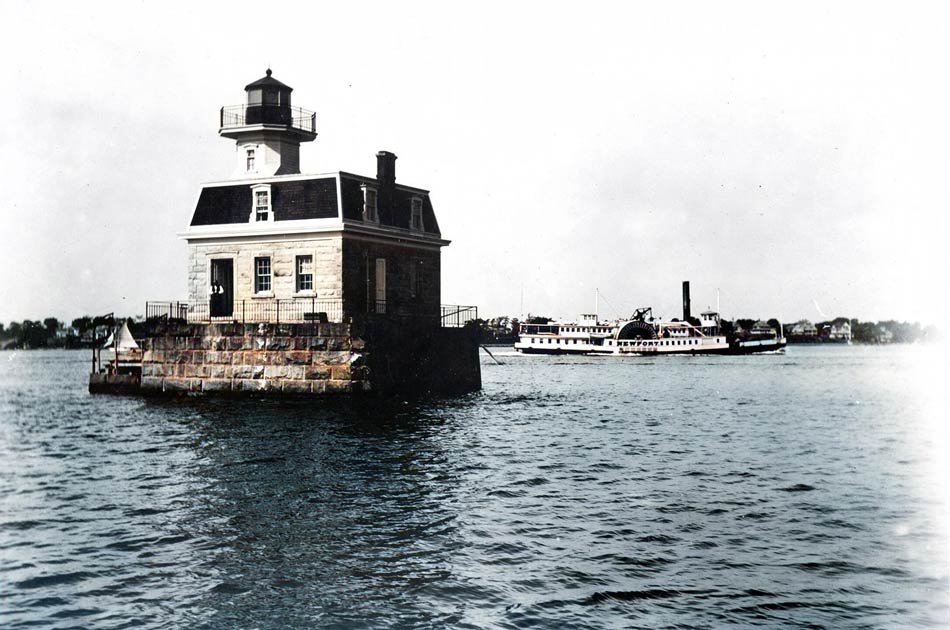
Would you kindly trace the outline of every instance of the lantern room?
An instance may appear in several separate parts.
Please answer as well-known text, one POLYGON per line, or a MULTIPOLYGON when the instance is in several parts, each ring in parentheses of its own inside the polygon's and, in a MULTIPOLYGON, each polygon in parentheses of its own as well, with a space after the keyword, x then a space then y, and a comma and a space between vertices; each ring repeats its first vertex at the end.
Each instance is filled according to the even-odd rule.
POLYGON ((301 142, 310 142, 316 138, 314 113, 291 105, 292 88, 272 77, 272 71, 268 68, 265 76, 245 86, 246 97, 244 104, 221 107, 219 135, 236 141, 237 165, 231 178, 248 178, 299 173, 299 146, 301 142))
POLYGON ((268 124, 290 124, 292 119, 291 98, 292 88, 273 78, 271 69, 267 68, 266 76, 245 86, 246 98, 245 120, 247 124, 263 123, 268 124))

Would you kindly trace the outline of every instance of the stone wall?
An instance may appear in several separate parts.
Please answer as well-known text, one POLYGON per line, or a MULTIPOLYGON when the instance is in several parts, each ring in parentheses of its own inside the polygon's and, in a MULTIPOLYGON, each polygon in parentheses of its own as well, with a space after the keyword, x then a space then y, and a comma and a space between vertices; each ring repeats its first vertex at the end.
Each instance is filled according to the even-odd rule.
POLYGON ((207 302, 209 295, 211 259, 233 259, 234 277, 234 302, 257 297, 285 299, 296 297, 316 297, 320 299, 339 299, 343 296, 342 251, 342 240, 340 236, 275 240, 262 237, 236 242, 220 241, 212 243, 196 242, 189 245, 188 287, 190 302, 207 302), (254 293, 254 258, 263 256, 271 257, 272 281, 272 291, 262 296, 254 293), (313 278, 314 292, 296 293, 296 259, 298 255, 313 255, 313 278))
POLYGON ((276 393, 303 395, 364 392, 370 388, 367 371, 363 366, 363 340, 352 337, 350 324, 302 324, 280 325, 252 324, 181 324, 171 326, 148 339, 143 359, 141 388, 147 393, 173 392, 276 393))
POLYGON ((421 309, 431 309, 432 315, 438 317, 441 298, 441 258, 439 248, 427 249, 414 246, 389 244, 349 237, 343 240, 342 268, 344 290, 343 297, 344 311, 354 313, 366 313, 368 301, 375 301, 375 262, 378 257, 386 260, 386 290, 387 312, 396 313, 401 311, 418 315, 421 309), (415 286, 411 286, 413 273, 415 277, 415 286))
POLYGON ((441 270, 439 249, 407 244, 384 243, 353 237, 339 236, 296 238, 256 236, 237 239, 216 239, 212 242, 196 241, 189 244, 188 280, 189 302, 206 303, 209 298, 211 259, 232 259, 234 278, 233 297, 234 303, 257 298, 289 299, 293 298, 342 299, 344 311, 352 313, 368 312, 368 301, 375 301, 375 262, 378 257, 386 260, 386 308, 418 315, 423 309, 431 309, 433 316, 438 316, 441 299, 441 270), (313 292, 296 293, 296 258, 299 254, 313 256, 313 292), (254 259, 267 256, 271 259, 271 291, 264 294, 254 293, 254 259))
POLYGON ((370 375, 373 391, 416 395, 437 394, 462 394, 481 390, 481 380, 478 335, 477 328, 445 328, 421 325, 414 326, 411 320, 381 319, 367 325, 363 332, 367 351, 363 359, 370 375))
POLYGON ((454 394, 477 391, 481 386, 477 339, 474 330, 441 328, 413 320, 379 318, 356 323, 304 324, 160 324, 163 328, 151 331, 143 356, 141 388, 145 394, 207 393, 282 396, 308 396, 332 394, 397 394, 412 396, 431 394, 454 394))

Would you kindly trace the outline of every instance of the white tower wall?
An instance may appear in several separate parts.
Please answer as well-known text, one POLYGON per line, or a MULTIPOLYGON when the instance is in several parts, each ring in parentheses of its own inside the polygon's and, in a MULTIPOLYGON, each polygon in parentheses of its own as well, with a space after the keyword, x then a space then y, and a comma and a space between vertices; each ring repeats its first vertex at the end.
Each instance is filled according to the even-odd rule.
POLYGON ((245 179, 249 177, 263 177, 277 175, 300 174, 300 146, 299 142, 287 138, 286 134, 279 132, 262 132, 243 135, 236 140, 236 164, 231 179, 245 179), (248 169, 248 149, 254 150, 254 163, 253 170, 248 169))

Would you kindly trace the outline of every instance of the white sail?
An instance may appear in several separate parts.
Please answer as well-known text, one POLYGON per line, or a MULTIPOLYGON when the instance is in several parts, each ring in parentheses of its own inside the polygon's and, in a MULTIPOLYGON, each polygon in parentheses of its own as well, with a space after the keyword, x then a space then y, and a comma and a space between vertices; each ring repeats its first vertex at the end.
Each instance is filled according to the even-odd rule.
MULTIPOLYGON (((118 333, 117 348, 121 352, 140 349, 129 329, 127 322, 124 322, 118 333)), ((102 349, 114 348, 116 345, 116 340, 114 332, 110 334, 103 346, 102 349)))
POLYGON ((117 344, 117 348, 120 352, 123 351, 135 350, 139 349, 139 346, 134 339, 128 327, 127 322, 124 322, 122 327, 119 332, 117 344))

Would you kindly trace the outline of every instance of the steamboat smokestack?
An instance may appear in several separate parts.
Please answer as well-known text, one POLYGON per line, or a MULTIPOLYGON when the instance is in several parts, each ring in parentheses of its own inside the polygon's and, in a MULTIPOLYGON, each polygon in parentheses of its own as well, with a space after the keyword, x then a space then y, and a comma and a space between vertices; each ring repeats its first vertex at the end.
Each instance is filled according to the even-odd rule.
POLYGON ((683 321, 689 321, 691 317, 690 308, 690 294, 689 281, 683 281, 682 286, 683 312, 683 321))

